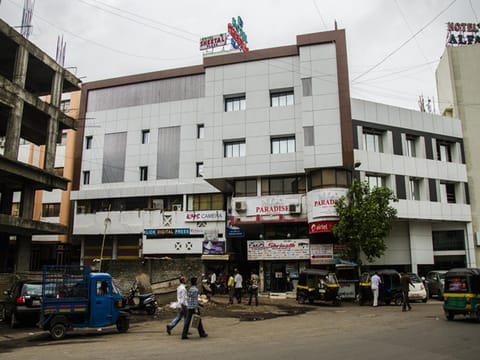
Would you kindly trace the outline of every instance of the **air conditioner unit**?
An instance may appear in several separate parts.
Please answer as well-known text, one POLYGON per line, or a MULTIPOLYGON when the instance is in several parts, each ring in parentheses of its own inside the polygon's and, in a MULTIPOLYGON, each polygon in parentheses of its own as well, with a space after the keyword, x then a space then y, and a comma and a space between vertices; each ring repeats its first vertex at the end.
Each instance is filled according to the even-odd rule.
POLYGON ((301 204, 289 204, 289 213, 292 214, 300 214, 301 212, 301 204))
POLYGON ((182 211, 182 205, 178 204, 173 204, 172 206, 172 210, 175 211, 182 211))
POLYGON ((245 211, 246 209, 246 203, 243 201, 236 201, 235 204, 235 210, 238 211, 245 211))

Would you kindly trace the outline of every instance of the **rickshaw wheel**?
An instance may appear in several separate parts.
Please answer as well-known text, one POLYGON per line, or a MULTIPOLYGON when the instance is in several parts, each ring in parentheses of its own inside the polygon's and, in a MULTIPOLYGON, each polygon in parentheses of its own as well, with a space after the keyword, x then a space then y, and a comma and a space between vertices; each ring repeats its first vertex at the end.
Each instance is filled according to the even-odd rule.
POLYGON ((306 300, 304 296, 298 296, 297 301, 299 304, 305 304, 305 300, 306 300))
POLYGON ((50 330, 50 334, 53 340, 59 340, 63 338, 64 338, 66 332, 66 328, 64 324, 62 323, 56 323, 50 330))
POLYGON ((446 316, 447 320, 451 321, 454 320, 454 316, 455 316, 453 312, 449 311, 446 314, 446 316))
POLYGON ((403 301, 401 297, 400 296, 396 296, 395 299, 394 303, 396 304, 394 305, 401 306, 403 301))
POLYGON ((129 327, 129 319, 125 317, 120 317, 117 321, 116 325, 117 329, 120 333, 124 333, 128 331, 129 327))

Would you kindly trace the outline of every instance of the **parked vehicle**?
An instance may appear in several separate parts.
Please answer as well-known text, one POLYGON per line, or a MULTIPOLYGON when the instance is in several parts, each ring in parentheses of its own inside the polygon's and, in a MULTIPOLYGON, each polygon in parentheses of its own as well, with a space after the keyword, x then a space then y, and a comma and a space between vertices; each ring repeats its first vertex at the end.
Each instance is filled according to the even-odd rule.
POLYGON ((119 289, 113 282, 110 273, 91 273, 88 267, 80 266, 45 266, 43 272, 42 294, 39 327, 50 332, 51 337, 56 340, 62 339, 68 330, 75 328, 96 328, 116 325, 119 332, 127 332, 129 327, 129 313, 123 310, 123 299, 119 289))
POLYGON ((297 302, 302 304, 306 302, 312 303, 317 300, 325 302, 329 302, 337 306, 341 305, 341 298, 339 294, 339 285, 335 273, 319 269, 305 269, 300 273, 298 281, 296 297, 297 302))
MULTIPOLYGON (((383 269, 381 270, 376 270, 381 279, 381 283, 379 289, 379 303, 382 304, 388 305, 392 303, 396 305, 402 305, 402 291, 400 281, 400 275, 395 269, 383 269)), ((362 274, 360 279, 358 300, 360 305, 364 305, 373 301, 373 294, 371 288, 371 277, 376 272, 372 271, 373 272, 367 272, 362 274)))
POLYGON ((446 272, 448 272, 445 270, 435 270, 427 273, 426 280, 426 281, 428 288, 428 292, 430 297, 436 296, 437 297, 441 300, 443 299, 444 281, 446 272))
POLYGON ((154 294, 153 293, 143 294, 139 294, 139 290, 138 286, 135 281, 124 299, 124 304, 127 311, 145 311, 147 314, 152 315, 155 313, 158 307, 158 303, 154 294))
POLYGON ((473 319, 480 320, 480 269, 474 268, 455 268, 448 271, 445 275, 445 285, 443 294, 444 302, 443 308, 447 319, 452 321, 456 315, 461 315, 468 316, 473 319))
POLYGON ((35 323, 39 320, 41 304, 40 301, 42 293, 42 284, 40 281, 22 280, 17 280, 9 290, 5 290, 4 293, 6 300, 3 305, 2 314, 2 319, 9 322, 12 328, 24 323, 35 323))
POLYGON ((409 277, 410 277, 411 283, 409 286, 409 292, 408 294, 409 300, 413 301, 420 300, 424 303, 428 301, 428 292, 423 281, 422 280, 417 274, 413 273, 408 273, 409 277))

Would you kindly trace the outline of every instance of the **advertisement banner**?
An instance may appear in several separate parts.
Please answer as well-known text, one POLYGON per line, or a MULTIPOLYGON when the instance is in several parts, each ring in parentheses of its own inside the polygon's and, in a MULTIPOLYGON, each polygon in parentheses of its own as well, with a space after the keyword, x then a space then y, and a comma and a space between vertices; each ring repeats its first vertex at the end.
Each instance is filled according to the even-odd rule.
POLYGON ((208 222, 225 221, 225 211, 221 211, 216 210, 212 211, 189 211, 185 212, 184 217, 184 221, 187 222, 208 222))
POLYGON ((284 260, 288 259, 293 260, 304 260, 310 258, 309 243, 309 239, 296 239, 292 240, 288 239, 289 240, 256 240, 248 241, 248 260, 284 260))
POLYGON ((336 223, 337 225, 338 221, 317 221, 319 222, 314 222, 309 224, 309 234, 322 233, 328 233, 332 232, 332 228, 336 223))
POLYGON ((202 246, 203 248, 202 254, 207 255, 220 255, 225 254, 225 242, 219 241, 204 241, 202 246))
POLYGON ((312 210, 311 217, 313 219, 317 218, 334 217, 338 217, 335 207, 336 201, 342 196, 346 196, 348 189, 344 188, 327 188, 325 189, 320 189, 311 191, 307 196, 309 204, 312 210))
POLYGON ((330 264, 334 264, 333 249, 333 244, 310 244, 310 260, 312 265, 330 264))

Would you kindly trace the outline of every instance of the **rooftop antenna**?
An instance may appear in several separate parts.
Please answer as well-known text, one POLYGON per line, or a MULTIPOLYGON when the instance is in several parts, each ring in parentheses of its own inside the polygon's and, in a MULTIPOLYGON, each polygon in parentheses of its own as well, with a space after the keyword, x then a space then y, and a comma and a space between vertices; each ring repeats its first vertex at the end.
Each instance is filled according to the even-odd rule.
POLYGON ((337 30, 338 30, 338 27, 336 19, 334 21, 334 29, 337 30))
POLYGON ((64 67, 65 59, 66 46, 66 42, 64 42, 63 35, 60 37, 59 35, 57 39, 56 57, 56 61, 60 66, 64 67))
POLYGON ((27 40, 31 34, 32 28, 31 22, 32 18, 34 5, 35 0, 24 0, 24 5, 22 18, 21 33, 27 40))

